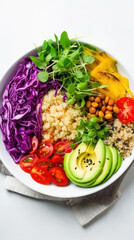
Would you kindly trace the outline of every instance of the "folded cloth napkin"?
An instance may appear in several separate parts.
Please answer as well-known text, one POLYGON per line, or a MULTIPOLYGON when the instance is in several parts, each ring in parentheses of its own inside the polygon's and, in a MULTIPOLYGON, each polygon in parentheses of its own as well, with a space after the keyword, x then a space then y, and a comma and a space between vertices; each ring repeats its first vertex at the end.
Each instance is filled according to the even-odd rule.
MULTIPOLYGON (((88 224, 98 216, 103 213, 111 207, 121 195, 120 191, 118 190, 121 183, 126 173, 126 171, 118 180, 106 188, 100 191, 99 192, 83 198, 79 198, 71 199, 67 201, 65 201, 66 205, 70 207, 72 210, 81 226, 84 226, 88 224)), ((1 161, 0 162, 0 170, 3 174, 7 175, 6 177, 5 184, 5 188, 10 191, 14 192, 30 197, 38 199, 47 200, 53 200, 53 201, 57 200, 57 198, 50 197, 43 194, 41 194, 29 188, 23 184, 18 180, 10 174, 10 173, 5 167, 1 161)))

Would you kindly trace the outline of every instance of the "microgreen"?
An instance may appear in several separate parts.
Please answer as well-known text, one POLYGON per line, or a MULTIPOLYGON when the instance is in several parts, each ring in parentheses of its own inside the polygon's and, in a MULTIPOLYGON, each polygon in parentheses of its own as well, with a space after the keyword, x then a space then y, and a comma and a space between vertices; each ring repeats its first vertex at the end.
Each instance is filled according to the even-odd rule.
POLYGON ((49 76, 48 72, 44 72, 46 71, 42 72, 39 72, 37 75, 37 76, 39 80, 39 81, 44 82, 46 82, 47 81, 49 76))
POLYGON ((109 135, 109 129, 108 127, 104 127, 105 123, 104 122, 98 123, 98 121, 97 117, 90 117, 90 119, 88 120, 81 119, 80 125, 78 126, 77 127, 77 135, 74 140, 75 142, 79 142, 81 141, 88 145, 88 144, 92 143, 91 144, 95 145, 99 139, 103 139, 109 135))
MULTIPOLYGON (((39 69, 43 70, 43 72, 37 75, 38 79, 42 82, 46 82, 50 78, 54 80, 61 81, 62 83, 63 90, 66 91, 67 99, 67 104, 73 104, 78 101, 80 102, 80 106, 83 107, 85 104, 85 98, 90 96, 97 95, 98 88, 106 87, 106 85, 101 85, 97 82, 90 81, 90 75, 87 71, 86 66, 87 64, 91 64, 95 61, 94 57, 84 54, 83 49, 84 44, 80 42, 76 41, 72 41, 70 40, 66 31, 61 33, 60 39, 56 34, 54 34, 55 42, 50 39, 44 41, 41 49, 37 49, 38 53, 38 57, 32 56, 30 57, 33 62, 39 69)), ((91 49, 94 47, 89 45, 91 49)))

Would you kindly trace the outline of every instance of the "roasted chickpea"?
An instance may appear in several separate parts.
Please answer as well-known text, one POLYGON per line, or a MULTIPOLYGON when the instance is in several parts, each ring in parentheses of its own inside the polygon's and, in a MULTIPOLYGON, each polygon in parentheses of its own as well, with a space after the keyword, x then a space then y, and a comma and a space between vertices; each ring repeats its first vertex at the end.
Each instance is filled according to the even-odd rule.
POLYGON ((113 117, 111 113, 109 113, 105 115, 105 119, 109 120, 110 119, 113 117))
POLYGON ((95 97, 93 96, 91 97, 89 97, 89 101, 93 102, 95 99, 95 97))
POLYGON ((99 114, 99 110, 96 111, 96 115, 98 118, 99 114))
POLYGON ((92 107, 90 107, 89 110, 90 113, 93 114, 96 112, 96 108, 92 107))
POLYGON ((108 109, 106 110, 112 111, 113 109, 113 107, 108 105, 106 108, 108 109))
POLYGON ((114 105, 115 102, 114 99, 109 99, 108 104, 110 106, 114 105))
POLYGON ((105 98, 105 103, 107 104, 110 98, 111 97, 107 96, 105 98))
POLYGON ((90 108, 91 107, 91 103, 92 102, 88 101, 86 103, 87 108, 90 108))
POLYGON ((103 118, 104 117, 104 113, 101 111, 99 111, 99 117, 103 118))
POLYGON ((104 106, 106 105, 105 100, 102 101, 102 102, 103 107, 104 106))
POLYGON ((114 117, 110 117, 112 118, 108 119, 108 122, 112 122, 114 119, 114 117))
POLYGON ((105 99, 105 95, 101 93, 100 95, 99 93, 99 97, 102 99, 105 99))
POLYGON ((113 109, 114 113, 118 113, 116 114, 120 113, 120 109, 116 106, 114 106, 113 109))
POLYGON ((112 114, 112 111, 106 110, 105 112, 105 116, 107 114, 112 114))
POLYGON ((99 107, 98 106, 98 103, 96 102, 92 102, 91 105, 95 108, 99 107))
POLYGON ((102 106, 101 111, 104 112, 106 111, 106 106, 102 106))
POLYGON ((102 102, 101 101, 100 97, 96 97, 95 100, 95 102, 100 103, 98 102, 102 102))
POLYGON ((102 107, 102 103, 100 103, 102 102, 98 103, 98 108, 101 108, 102 107))

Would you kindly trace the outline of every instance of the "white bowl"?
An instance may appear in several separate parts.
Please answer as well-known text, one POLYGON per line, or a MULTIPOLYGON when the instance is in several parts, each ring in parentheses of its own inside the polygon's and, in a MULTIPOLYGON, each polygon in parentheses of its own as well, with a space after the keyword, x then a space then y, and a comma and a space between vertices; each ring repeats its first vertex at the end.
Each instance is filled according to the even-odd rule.
MULTIPOLYGON (((106 182, 100 185, 90 188, 82 188, 77 186, 72 183, 65 187, 59 187, 53 184, 52 184, 48 186, 46 185, 42 185, 34 181, 30 176, 30 174, 28 174, 21 170, 18 164, 15 164, 13 160, 7 151, 4 144, 2 140, 2 134, 0 130, 0 159, 1 159, 3 163, 13 176, 15 176, 17 179, 28 187, 40 193, 44 194, 48 196, 54 197, 58 200, 68 200, 66 199, 81 197, 89 195, 99 191, 105 188, 111 184, 115 181, 126 171, 133 161, 134 157, 134 151, 133 149, 132 155, 124 160, 120 169, 106 182)), ((21 60, 25 57, 27 57, 31 55, 34 55, 38 52, 34 49, 26 54, 21 58, 14 63, 6 73, 0 82, 0 107, 1 105, 3 92, 7 83, 14 75, 19 65, 18 65, 21 60)), ((134 83, 132 79, 124 68, 121 63, 118 63, 118 71, 129 78, 130 86, 131 89, 134 93, 134 83)))

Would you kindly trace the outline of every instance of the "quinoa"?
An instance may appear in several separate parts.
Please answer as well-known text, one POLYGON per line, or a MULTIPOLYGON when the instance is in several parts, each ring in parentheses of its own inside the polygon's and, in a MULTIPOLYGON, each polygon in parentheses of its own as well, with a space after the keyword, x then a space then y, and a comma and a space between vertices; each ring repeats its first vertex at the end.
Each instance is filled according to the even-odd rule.
MULTIPOLYGON (((46 94, 44 95, 42 103, 42 116, 43 136, 42 134, 43 139, 48 140, 50 139, 56 142, 56 141, 61 140, 73 140, 77 134, 76 127, 76 126, 80 124, 82 110, 80 108, 79 104, 72 105, 68 105, 66 101, 65 103, 63 99, 63 94, 60 90, 57 94, 56 98, 55 96, 54 98, 55 90, 51 90, 46 94)), ((82 118, 86 119, 86 116, 82 118)))
POLYGON ((130 123, 126 124, 122 124, 118 119, 115 119, 113 123, 109 124, 108 124, 110 136, 108 137, 104 140, 105 144, 116 147, 119 151, 121 154, 123 158, 125 158, 131 155, 131 153, 134 147, 134 121, 130 123))

